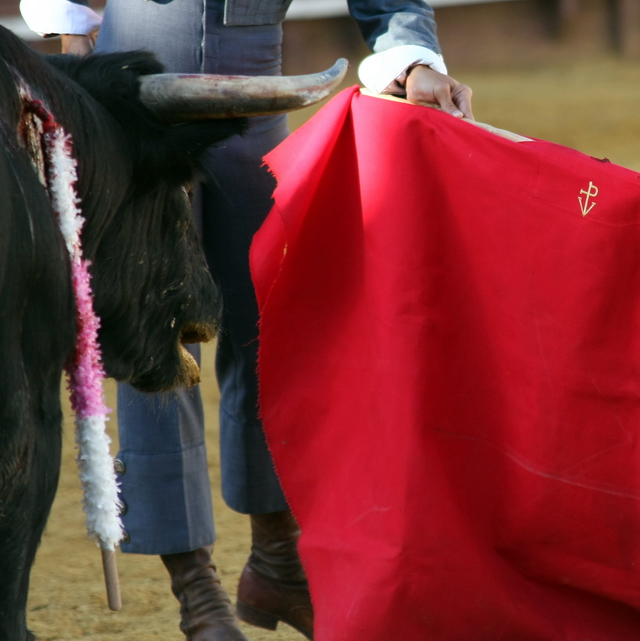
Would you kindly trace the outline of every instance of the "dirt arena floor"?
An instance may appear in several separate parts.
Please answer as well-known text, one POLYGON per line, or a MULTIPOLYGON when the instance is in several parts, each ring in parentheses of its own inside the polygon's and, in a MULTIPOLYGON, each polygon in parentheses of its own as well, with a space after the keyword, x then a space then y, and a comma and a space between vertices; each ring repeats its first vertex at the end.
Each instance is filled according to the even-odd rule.
MULTIPOLYGON (((72 641, 89 638, 94 640, 179 641, 183 638, 178 629, 177 603, 170 593, 167 575, 158 557, 117 554, 124 607, 119 613, 107 610, 99 552, 86 536, 74 457, 73 425, 67 418, 64 438, 65 448, 60 488, 32 575, 29 608, 29 626, 41 641, 72 641)), ((522 71, 481 73, 453 70, 455 77, 474 88, 475 114, 478 120, 522 134, 553 141, 640 171, 640 64, 608 58, 559 67, 522 71)), ((224 506, 220 499, 217 451, 217 392, 213 376, 212 347, 206 347, 203 371, 209 455, 219 541, 216 545, 216 558, 224 585, 232 595, 249 549, 248 521, 224 506)), ((243 627, 251 641, 295 641, 304 637, 282 624, 276 633, 243 627)), ((109 381, 108 402, 114 407, 114 387, 109 381)), ((294 127, 309 114, 295 116, 294 127)), ((110 423, 111 432, 115 432, 115 417, 110 423)))

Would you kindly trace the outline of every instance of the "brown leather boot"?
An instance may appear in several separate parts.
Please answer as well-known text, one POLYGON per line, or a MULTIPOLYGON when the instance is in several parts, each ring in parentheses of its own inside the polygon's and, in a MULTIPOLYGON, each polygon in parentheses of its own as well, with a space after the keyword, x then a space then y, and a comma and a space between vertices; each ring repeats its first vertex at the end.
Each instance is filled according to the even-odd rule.
POLYGON ((212 545, 189 552, 160 556, 171 577, 171 590, 180 603, 181 620, 180 627, 188 641, 249 641, 238 626, 229 597, 222 587, 211 557, 212 545))
POLYGON ((309 639, 313 639, 313 612, 307 580, 297 552, 297 542, 300 531, 291 511, 275 513, 251 516, 252 542, 252 552, 241 576, 238 588, 237 613, 239 618, 247 623, 270 630, 275 630, 280 620, 295 628, 309 639))

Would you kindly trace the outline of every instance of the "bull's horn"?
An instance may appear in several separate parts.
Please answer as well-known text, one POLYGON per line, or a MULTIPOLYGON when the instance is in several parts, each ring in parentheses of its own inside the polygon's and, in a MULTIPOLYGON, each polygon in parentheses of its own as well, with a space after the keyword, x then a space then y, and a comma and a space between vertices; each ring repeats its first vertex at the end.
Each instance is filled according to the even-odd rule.
POLYGON ((331 69, 320 73, 300 76, 235 76, 168 74, 149 75, 141 78, 140 96, 143 103, 165 121, 174 122, 203 119, 216 119, 284 113, 308 106, 320 101, 334 91, 345 76, 348 65, 346 59, 339 59, 331 69))

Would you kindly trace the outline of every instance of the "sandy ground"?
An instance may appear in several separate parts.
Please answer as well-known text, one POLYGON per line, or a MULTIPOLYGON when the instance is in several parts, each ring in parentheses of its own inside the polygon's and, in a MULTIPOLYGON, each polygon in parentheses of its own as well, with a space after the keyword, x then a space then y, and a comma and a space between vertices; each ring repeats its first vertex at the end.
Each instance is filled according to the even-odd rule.
MULTIPOLYGON (((60 488, 32 575, 28 624, 41 641, 92 639, 99 641, 122 639, 179 641, 183 638, 178 629, 177 603, 170 593, 166 572, 158 558, 118 554, 124 608, 117 613, 107 610, 98 549, 86 538, 74 458, 73 427, 68 419, 65 426, 65 448, 60 488)), ((559 67, 500 73, 454 72, 457 78, 474 88, 475 114, 478 120, 522 134, 550 140, 640 171, 640 65, 610 58, 559 67)), ((248 521, 225 507, 220 499, 217 452, 217 392, 212 371, 212 347, 206 347, 203 374, 211 474, 219 539, 215 554, 224 585, 232 595, 249 549, 248 521)), ((304 637, 282 624, 276 633, 245 627, 245 632, 251 641, 294 641, 304 637)), ((114 388, 110 381, 108 392, 109 406, 114 407, 114 388)), ((306 111, 292 119, 293 127, 310 114, 306 111)))

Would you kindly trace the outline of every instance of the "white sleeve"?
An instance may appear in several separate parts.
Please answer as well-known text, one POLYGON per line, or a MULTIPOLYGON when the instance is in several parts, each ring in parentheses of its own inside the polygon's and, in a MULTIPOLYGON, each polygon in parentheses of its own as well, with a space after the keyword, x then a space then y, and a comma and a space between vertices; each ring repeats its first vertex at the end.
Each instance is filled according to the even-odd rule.
POLYGON ((31 30, 41 35, 60 34, 86 35, 101 25, 101 17, 89 7, 66 0, 21 0, 20 5, 21 14, 27 25, 31 30))
POLYGON ((447 74, 447 69, 442 56, 425 47, 414 45, 401 45, 366 57, 359 66, 358 72, 361 83, 368 89, 376 93, 383 93, 401 95, 405 94, 404 87, 408 69, 419 64, 429 66, 440 73, 447 74))

